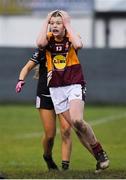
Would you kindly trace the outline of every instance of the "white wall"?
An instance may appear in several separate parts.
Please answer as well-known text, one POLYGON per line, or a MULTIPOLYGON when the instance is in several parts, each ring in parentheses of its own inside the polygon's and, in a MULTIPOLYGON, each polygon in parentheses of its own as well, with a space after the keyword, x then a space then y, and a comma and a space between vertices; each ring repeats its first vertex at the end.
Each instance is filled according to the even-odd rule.
MULTIPOLYGON (((126 19, 121 19, 117 18, 119 19, 111 19, 109 23, 109 47, 112 48, 125 48, 126 46, 126 19)), ((103 20, 97 20, 95 26, 96 29, 95 36, 96 41, 95 44, 96 47, 105 47, 105 24, 103 20)))
MULTIPOLYGON (((35 41, 38 34, 41 28, 44 19, 41 19, 36 17, 32 17, 24 16, 26 17, 18 16, 10 17, 4 16, 6 17, 2 16, 0 18, 0 46, 7 46, 28 47, 32 47, 36 45, 35 41)), ((117 48, 121 48, 126 47, 126 19, 112 19, 110 22, 109 26, 110 28, 109 47, 117 48)), ((93 31, 92 24, 92 18, 88 16, 85 17, 75 18, 72 19, 72 26, 76 32, 76 33, 80 34, 81 37, 85 47, 92 47, 92 29, 93 31)), ((105 25, 103 20, 97 20, 95 26, 96 31, 95 32, 95 47, 104 48, 105 46, 105 25)))
POLYGON ((110 26, 110 47, 126 47, 126 19, 119 19, 115 20, 116 19, 112 20, 111 19, 110 26))
MULTIPOLYGON (((40 30, 43 19, 42 19, 35 17, 31 17, 23 16, 25 17, 19 16, 10 17, 4 16, 6 17, 2 16, 0 18, 0 46, 12 46, 29 47, 35 46, 35 44, 36 38, 40 30)), ((72 26, 75 30, 78 34, 79 33, 86 47, 90 47, 92 43, 92 21, 91 17, 85 17, 87 18, 82 17, 84 18, 76 18, 72 19, 72 26)))
POLYGON ((105 47, 105 25, 103 21, 102 20, 98 20, 97 22, 96 20, 95 27, 95 46, 99 48, 101 48, 105 47))
POLYGON ((35 40, 39 31, 41 23, 41 21, 39 19, 26 17, 1 17, 0 20, 0 46, 27 46, 34 46, 35 44, 35 40))

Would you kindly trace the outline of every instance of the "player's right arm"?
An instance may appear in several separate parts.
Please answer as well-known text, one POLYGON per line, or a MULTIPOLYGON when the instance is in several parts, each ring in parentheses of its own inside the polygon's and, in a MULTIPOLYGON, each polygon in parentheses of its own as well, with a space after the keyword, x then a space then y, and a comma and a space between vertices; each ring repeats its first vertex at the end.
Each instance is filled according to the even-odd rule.
POLYGON ((45 47, 48 43, 47 32, 48 34, 48 26, 50 22, 50 19, 52 15, 55 11, 53 11, 49 13, 46 18, 42 26, 42 28, 38 36, 36 41, 37 47, 41 48, 40 49, 45 47))

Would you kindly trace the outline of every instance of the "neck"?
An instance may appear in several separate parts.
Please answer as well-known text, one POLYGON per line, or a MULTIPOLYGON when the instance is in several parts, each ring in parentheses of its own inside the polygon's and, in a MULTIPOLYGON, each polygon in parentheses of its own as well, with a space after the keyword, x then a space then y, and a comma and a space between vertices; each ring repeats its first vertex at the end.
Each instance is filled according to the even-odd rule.
POLYGON ((59 36, 61 37, 56 36, 55 39, 57 41, 62 41, 63 39, 63 37, 59 36))
POLYGON ((65 35, 65 31, 62 35, 56 36, 55 35, 55 40, 58 41, 62 41, 65 35))

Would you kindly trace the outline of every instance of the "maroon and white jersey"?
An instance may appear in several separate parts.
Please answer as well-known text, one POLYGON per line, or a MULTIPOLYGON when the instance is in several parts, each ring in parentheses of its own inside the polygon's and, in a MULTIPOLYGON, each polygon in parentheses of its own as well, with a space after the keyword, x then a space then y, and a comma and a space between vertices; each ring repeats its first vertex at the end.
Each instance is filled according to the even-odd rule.
POLYGON ((65 86, 73 84, 79 84, 84 85, 85 83, 81 65, 77 56, 77 52, 74 48, 69 40, 69 36, 67 35, 65 36, 61 42, 57 41, 56 42, 52 33, 48 33, 48 45, 46 48, 46 55, 48 74, 48 83, 49 87, 54 87, 65 86))

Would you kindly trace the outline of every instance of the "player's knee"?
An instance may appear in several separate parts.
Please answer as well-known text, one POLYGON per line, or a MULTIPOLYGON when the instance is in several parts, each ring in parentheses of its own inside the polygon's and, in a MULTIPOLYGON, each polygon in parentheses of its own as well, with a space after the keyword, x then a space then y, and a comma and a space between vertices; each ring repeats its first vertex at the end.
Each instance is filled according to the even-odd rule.
POLYGON ((43 137, 43 140, 45 140, 49 142, 53 142, 55 138, 55 135, 57 134, 52 133, 48 133, 46 131, 43 137))
POLYGON ((76 122, 82 122, 83 121, 81 116, 80 118, 77 114, 77 116, 75 115, 71 115, 71 121, 72 123, 77 124, 76 122))
POLYGON ((69 139, 71 135, 71 128, 69 127, 70 128, 65 128, 61 130, 62 138, 63 141, 65 141, 69 139))
POLYGON ((83 120, 78 121, 77 119, 76 121, 74 121, 73 125, 76 132, 81 132, 81 133, 86 131, 87 128, 86 123, 85 124, 83 120))
POLYGON ((48 140, 53 139, 54 139, 56 135, 56 131, 45 131, 44 135, 46 139, 50 139, 48 140))

